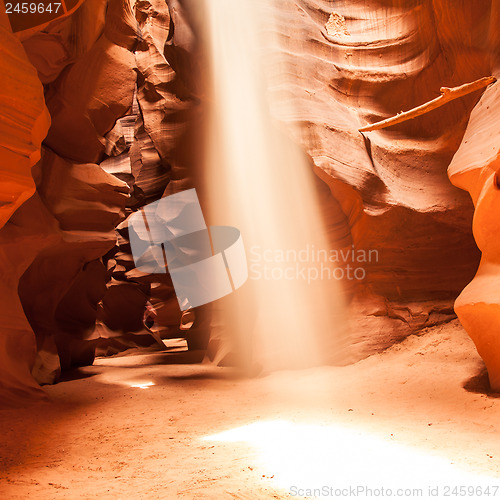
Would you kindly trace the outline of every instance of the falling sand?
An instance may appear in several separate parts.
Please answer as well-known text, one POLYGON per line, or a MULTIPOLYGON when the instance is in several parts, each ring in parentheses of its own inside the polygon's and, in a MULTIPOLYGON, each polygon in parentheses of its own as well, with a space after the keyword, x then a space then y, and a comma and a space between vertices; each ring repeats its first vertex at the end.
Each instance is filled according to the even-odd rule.
POLYGON ((312 166, 305 155, 272 118, 267 99, 268 89, 286 76, 286 68, 279 59, 274 61, 273 77, 265 72, 263 62, 266 57, 263 40, 265 36, 259 2, 248 0, 205 0, 204 4, 204 24, 209 55, 210 80, 207 87, 211 102, 205 178, 210 218, 217 224, 226 224, 240 228, 249 261, 249 279, 242 289, 215 307, 219 309, 221 327, 227 330, 226 337, 235 340, 241 358, 248 363, 255 361, 267 369, 310 366, 341 360, 343 297, 336 279, 318 279, 305 283, 287 261, 269 258, 273 251, 298 252, 312 246, 326 251, 330 248, 314 187, 312 166), (268 275, 262 273, 265 264, 268 275))

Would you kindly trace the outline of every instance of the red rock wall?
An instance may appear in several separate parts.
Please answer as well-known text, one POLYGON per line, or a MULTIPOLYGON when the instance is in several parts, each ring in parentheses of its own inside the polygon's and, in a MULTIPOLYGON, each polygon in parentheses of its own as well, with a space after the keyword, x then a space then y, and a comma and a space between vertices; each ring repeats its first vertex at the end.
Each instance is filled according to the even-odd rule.
POLYGON ((34 193, 35 187, 30 171, 32 166, 40 159, 40 145, 46 134, 50 123, 50 117, 44 102, 43 89, 34 67, 30 64, 20 41, 11 32, 6 15, 3 10, 0 15, 0 31, 2 52, 0 59, 0 69, 2 76, 1 105, 0 112, 0 226, 3 226, 15 210, 34 193))
MULTIPOLYGON (((90 1, 73 15, 57 21, 43 31, 23 40, 24 47, 7 25, 2 26, 2 74, 7 76, 2 103, 3 140, 0 167, 5 198, 0 207, 2 225, 9 220, 0 231, 2 244, 4 272, 1 313, 0 385, 9 396, 1 399, 7 401, 39 387, 37 383, 50 383, 57 379, 61 367, 92 363, 97 304, 105 293, 105 270, 99 260, 116 242, 114 228, 123 218, 129 191, 128 185, 95 164, 103 159, 106 142, 104 136, 131 106, 136 77, 134 56, 128 49, 112 43, 103 35, 105 2, 90 1), (77 298, 72 312, 67 295, 77 298), (13 213, 24 200, 24 205, 13 213)), ((113 34, 112 22, 108 33, 113 34)))
POLYGON ((478 99, 478 94, 459 100, 420 118, 381 131, 366 133, 367 140, 356 130, 360 127, 419 105, 437 96, 441 86, 455 86, 490 74, 485 25, 489 22, 490 13, 486 6, 478 8, 477 2, 453 2, 335 1, 334 12, 343 18, 346 30, 329 36, 325 27, 333 8, 331 2, 316 0, 280 0, 275 13, 280 27, 279 50, 286 48, 289 68, 286 91, 276 91, 276 95, 295 100, 297 110, 295 116, 282 117, 297 129, 297 135, 348 214, 355 243, 380 249, 381 261, 373 270, 371 283, 376 291, 395 299, 422 298, 461 290, 471 274, 470 260, 477 257, 470 234, 472 207, 466 194, 450 185, 446 175, 446 169, 461 141, 470 113, 478 99), (459 253, 455 251, 457 244, 464 250, 459 253))
POLYGON ((279 0, 265 18, 275 16, 279 29, 273 48, 285 54, 288 72, 281 71, 280 86, 274 93, 278 116, 289 124, 298 140, 313 159, 319 176, 329 185, 347 218, 350 235, 356 248, 378 249, 380 258, 367 266, 368 276, 354 304, 357 331, 364 332, 356 340, 364 352, 429 325, 452 318, 452 301, 472 277, 480 257, 470 232, 473 208, 467 194, 451 185, 446 174, 447 168, 462 140, 470 114, 481 94, 476 93, 416 119, 379 131, 360 134, 358 128, 420 105, 438 96, 440 87, 460 85, 491 74, 493 67, 491 45, 492 8, 489 2, 416 0, 411 2, 396 1, 342 0, 334 3, 324 0, 279 0), (280 115, 280 100, 294 100, 296 114, 280 115))
POLYGON ((0 245, 2 257, 0 261, 0 326, 0 398, 4 404, 9 404, 18 399, 42 394, 30 373, 36 357, 36 344, 35 337, 23 312, 17 289, 19 279, 38 253, 51 239, 40 228, 49 216, 37 196, 27 201, 36 191, 30 168, 40 159, 40 145, 50 125, 50 119, 43 97, 43 87, 37 77, 36 71, 30 63, 19 40, 12 34, 5 13, 0 11, 0 72, 2 79, 0 94, 0 205, 0 245))

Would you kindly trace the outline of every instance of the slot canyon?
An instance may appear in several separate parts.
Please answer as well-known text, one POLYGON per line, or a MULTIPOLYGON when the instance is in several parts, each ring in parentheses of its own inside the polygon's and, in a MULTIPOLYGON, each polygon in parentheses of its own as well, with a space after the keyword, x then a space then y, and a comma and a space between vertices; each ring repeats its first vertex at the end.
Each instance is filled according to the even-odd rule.
POLYGON ((0 3, 0 456, 0 499, 256 499, 374 497, 428 498, 500 496, 500 439, 496 430, 500 413, 500 86, 500 0, 60 0, 0 3))

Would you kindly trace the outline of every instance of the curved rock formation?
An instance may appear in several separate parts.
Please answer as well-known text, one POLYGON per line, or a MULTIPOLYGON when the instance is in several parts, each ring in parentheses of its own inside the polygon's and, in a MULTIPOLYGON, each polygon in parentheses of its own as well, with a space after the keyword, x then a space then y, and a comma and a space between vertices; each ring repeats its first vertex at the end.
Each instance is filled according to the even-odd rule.
MULTIPOLYGON (((6 255, 2 312, 2 383, 7 391, 21 393, 23 383, 26 390, 37 386, 30 374, 40 383, 53 383, 62 368, 92 363, 97 337, 95 330, 97 307, 106 290, 106 271, 99 259, 117 242, 114 229, 123 218, 129 191, 127 184, 94 163, 105 158, 106 135, 131 106, 136 80, 134 56, 127 48, 115 44, 102 34, 103 30, 112 38, 123 31, 116 12, 106 22, 103 16, 105 3, 90 0, 82 9, 23 40, 24 46, 2 25, 2 54, 0 64, 8 65, 1 71, 10 78, 3 89, 7 92, 1 112, 10 118, 1 119, 5 129, 0 167, 8 177, 2 178, 2 187, 8 196, 0 208, 5 223, 16 207, 33 194, 36 181, 37 194, 18 210, 0 232, 2 248, 6 255), (40 157, 40 144, 48 132, 44 154, 40 157), (35 183, 29 170, 41 158, 34 170, 35 183), (8 170, 15 169, 15 176, 8 170)), ((115 1, 109 8, 110 13, 125 5, 115 1)))
POLYGON ((50 124, 50 118, 43 99, 43 88, 19 41, 11 32, 5 13, 0 10, 0 69, 3 84, 0 95, 0 244, 2 257, 0 264, 1 271, 0 298, 0 398, 3 404, 9 404, 17 399, 43 395, 31 375, 37 351, 35 337, 24 315, 21 303, 17 293, 17 285, 20 277, 36 256, 39 250, 51 242, 51 235, 44 232, 43 227, 50 217, 37 196, 27 201, 34 193, 35 186, 30 170, 40 158, 40 146, 50 124))
POLYGON ((456 86, 490 74, 486 46, 480 51, 480 36, 486 37, 483 24, 490 16, 487 8, 478 13, 477 3, 467 2, 458 10, 450 2, 417 1, 408 5, 398 1, 376 2, 346 0, 335 3, 334 13, 330 2, 317 0, 279 0, 274 13, 281 29, 276 42, 280 50, 286 50, 288 72, 280 78, 287 83, 274 92, 277 97, 293 99, 297 110, 295 116, 280 117, 294 126, 304 148, 308 151, 349 218, 355 245, 380 249, 380 260, 371 269, 369 283, 376 292, 395 300, 452 295, 461 289, 473 271, 471 263, 477 256, 469 231, 472 211, 468 198, 448 183, 446 169, 461 141, 470 112, 478 98, 476 94, 454 102, 423 117, 381 131, 359 134, 358 128, 421 104, 437 96, 441 86, 456 86), (325 25, 333 12, 345 28, 328 33, 325 25), (457 39, 461 32, 471 32, 469 45, 457 39), (464 250, 457 254, 455 245, 459 245, 464 250))
POLYGON ((281 84, 273 90, 276 115, 288 124, 298 140, 314 161, 318 175, 327 183, 346 216, 348 231, 356 248, 378 250, 378 259, 365 264, 367 276, 354 303, 355 331, 362 332, 357 340, 363 352, 369 352, 375 345, 382 346, 421 328, 452 317, 452 301, 474 274, 479 254, 470 233, 472 206, 467 196, 450 184, 446 174, 447 168, 461 142, 470 114, 481 93, 477 92, 418 118, 383 130, 359 134, 359 128, 420 105, 438 96, 441 86, 453 87, 490 75, 489 23, 492 18, 491 6, 471 1, 461 2, 459 9, 452 0, 403 2, 397 1, 342 0, 333 4, 325 0, 277 0, 275 8, 262 15, 263 19, 276 18, 279 32, 268 44, 286 57, 286 68, 271 64, 269 70, 281 84), (296 110, 294 115, 282 115, 279 102, 292 99, 296 110))
POLYGON ((19 283, 19 294, 27 317, 37 337, 38 347, 38 362, 34 374, 39 383, 53 383, 60 373, 60 362, 65 369, 94 361, 87 342, 95 339, 94 332, 97 304, 105 293, 105 270, 93 272, 97 264, 91 263, 106 253, 115 243, 114 227, 123 219, 129 189, 126 184, 94 164, 78 164, 65 160, 49 150, 45 150, 40 168, 40 175, 37 181, 37 190, 42 201, 58 225, 53 244, 40 251, 34 261, 22 276, 19 283), (75 313, 72 321, 61 321, 61 316, 68 317, 71 309, 76 307, 86 319, 80 321, 75 313), (63 305, 68 302, 68 295, 76 297, 83 295, 84 300, 73 306, 63 305), (90 308, 94 310, 94 320, 90 323, 86 311, 90 308), (75 328, 73 323, 81 323, 81 327, 75 328))
POLYGON ((11 33, 5 13, 3 10, 0 14, 0 71, 2 75, 2 88, 0 100, 0 227, 3 226, 16 209, 34 193, 35 187, 31 174, 31 168, 40 158, 40 147, 50 124, 50 117, 44 102, 43 88, 32 65, 31 65, 19 40, 11 33))
POLYGON ((476 346, 487 367, 491 388, 500 392, 500 343, 498 334, 500 322, 500 222, 498 215, 500 210, 500 185, 498 181, 498 159, 500 151, 498 140, 500 125, 496 110, 500 97, 500 86, 496 84, 487 90, 473 112, 463 141, 448 170, 451 181, 457 186, 469 192, 475 206, 473 225, 473 233, 482 256, 479 268, 474 278, 457 299, 455 305, 455 309, 460 320, 476 346))

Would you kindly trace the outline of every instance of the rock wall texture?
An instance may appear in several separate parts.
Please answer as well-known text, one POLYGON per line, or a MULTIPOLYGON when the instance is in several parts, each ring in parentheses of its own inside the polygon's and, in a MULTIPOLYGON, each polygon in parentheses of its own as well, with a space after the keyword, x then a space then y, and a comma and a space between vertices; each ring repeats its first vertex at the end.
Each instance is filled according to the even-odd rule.
POLYGON ((50 124, 50 117, 44 101, 43 88, 37 76, 37 72, 28 59, 20 41, 11 32, 6 15, 2 10, 0 29, 1 42, 0 67, 2 74, 0 137, 1 168, 0 173, 0 226, 4 225, 15 210, 34 193, 35 187, 30 169, 40 158, 40 147, 50 124))
POLYGON ((30 63, 19 40, 11 32, 6 16, 2 10, 0 14, 0 66, 3 84, 0 93, 0 227, 1 268, 0 293, 1 298, 0 313, 1 332, 0 339, 0 399, 8 404, 15 399, 42 394, 30 373, 36 356, 35 337, 23 312, 22 305, 17 292, 18 280, 38 253, 38 248, 42 248, 52 240, 39 228, 47 221, 48 215, 37 195, 30 199, 36 189, 30 170, 40 158, 40 145, 50 125, 50 119, 43 97, 43 87, 37 77, 36 71, 30 63))
MULTIPOLYGON (((4 15, 0 19, 0 71, 4 83, 0 92, 0 238, 3 279, 0 285, 0 397, 5 401, 39 392, 38 383, 56 382, 61 370, 93 362, 95 351, 110 354, 135 344, 157 346, 159 339, 143 328, 144 310, 155 308, 157 333, 164 337, 186 336, 193 346, 206 349, 211 311, 197 310, 191 333, 180 330, 183 322, 169 277, 161 278, 141 274, 134 268, 128 238, 126 217, 136 209, 165 195, 196 186, 203 204, 201 144, 204 136, 207 63, 201 44, 199 2, 188 0, 85 0, 74 13, 21 36, 13 34, 4 15)), ((497 72, 499 3, 461 0, 276 0, 259 2, 270 77, 281 83, 269 90, 274 115, 311 159, 330 239, 337 248, 375 250, 377 258, 363 264, 367 278, 344 283, 351 302, 352 331, 357 357, 365 356, 413 332, 453 317, 452 302, 475 274, 480 255, 471 232, 473 209, 467 190, 475 203, 474 235, 483 255, 479 272, 457 301, 456 310, 486 361, 494 382, 494 369, 500 362, 491 348, 499 300, 495 285, 499 275, 494 213, 496 209, 496 85, 486 90, 479 104, 480 93, 473 94, 422 117, 384 130, 360 135, 358 128, 436 98, 441 86, 453 87, 497 72)))
MULTIPOLYGON (((133 7, 127 0, 87 0, 76 12, 36 31, 13 35, 7 22, 2 19, 2 71, 9 76, 2 94, 3 139, 1 160, 2 190, 0 239, 5 270, 2 285, 0 364, 0 395, 4 404, 34 393, 42 394, 37 384, 54 383, 64 369, 93 363, 95 352, 109 354, 138 345, 165 348, 158 337, 144 327, 145 308, 152 307, 165 337, 179 337, 181 316, 169 276, 161 283, 135 271, 128 243, 126 225, 119 225, 133 210, 162 196, 168 185, 169 192, 194 186, 192 167, 195 156, 179 146, 199 125, 191 118, 198 99, 191 94, 200 75, 190 73, 183 63, 195 58, 192 39, 180 5, 174 4, 178 27, 174 38, 169 7, 163 2, 142 2, 133 7), (183 80, 177 74, 185 71, 183 80)), ((206 349, 208 327, 206 318, 201 324, 206 349)))
POLYGON ((492 74, 494 70, 493 36, 495 11, 491 3, 418 0, 410 2, 396 1, 341 0, 335 3, 319 0, 278 0, 265 18, 275 17, 278 31, 273 47, 287 58, 286 73, 281 70, 280 85, 275 90, 276 115, 295 131, 295 136, 312 158, 318 175, 327 183, 345 215, 345 230, 355 247, 378 250, 378 259, 367 264, 367 277, 352 306, 357 313, 354 328, 363 333, 354 339, 363 352, 428 325, 451 318, 453 299, 473 276, 480 255, 471 236, 472 205, 467 194, 450 184, 445 172, 460 144, 471 112, 481 95, 476 93, 416 119, 379 131, 360 134, 358 128, 412 108, 437 97, 441 86, 455 86, 492 74), (296 112, 292 115, 280 115, 280 100, 294 101, 296 112))

